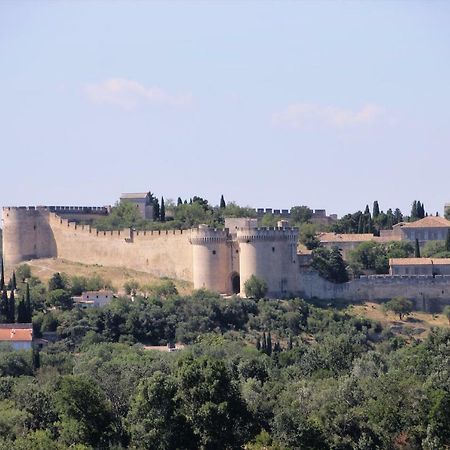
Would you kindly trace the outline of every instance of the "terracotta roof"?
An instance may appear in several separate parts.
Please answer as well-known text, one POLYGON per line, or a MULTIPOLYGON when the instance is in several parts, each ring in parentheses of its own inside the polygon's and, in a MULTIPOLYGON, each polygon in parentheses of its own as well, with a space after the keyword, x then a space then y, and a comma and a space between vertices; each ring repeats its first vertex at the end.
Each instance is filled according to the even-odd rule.
POLYGON ((33 341, 33 331, 31 327, 26 329, 22 328, 16 328, 14 325, 9 328, 0 328, 0 341, 33 341))
POLYGON ((341 234, 326 232, 322 233, 319 233, 319 240, 322 242, 356 242, 373 241, 380 240, 380 238, 369 233, 361 234, 341 234))
POLYGON ((404 223, 402 228, 428 228, 432 227, 441 228, 450 228, 450 221, 443 217, 437 216, 429 216, 414 222, 404 223))
POLYGON ((400 265, 404 266, 408 265, 450 265, 450 258, 392 258, 388 261, 390 266, 395 265, 400 265))

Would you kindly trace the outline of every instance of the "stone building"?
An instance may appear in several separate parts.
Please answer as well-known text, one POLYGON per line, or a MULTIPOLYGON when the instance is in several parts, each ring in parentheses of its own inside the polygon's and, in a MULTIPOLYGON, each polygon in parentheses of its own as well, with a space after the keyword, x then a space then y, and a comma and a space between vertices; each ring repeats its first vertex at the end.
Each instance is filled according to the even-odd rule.
POLYGON ((403 222, 393 226, 393 230, 400 230, 401 240, 415 241, 415 239, 418 239, 420 246, 424 245, 427 241, 438 240, 445 240, 450 229, 450 221, 441 216, 429 216, 414 222, 403 222))
POLYGON ((153 220, 153 214, 154 210, 152 194, 149 192, 145 193, 123 193, 120 198, 120 202, 124 202, 132 203, 138 210, 143 219, 149 220, 153 220))
POLYGON ((450 221, 442 217, 436 216, 429 216, 414 222, 402 222, 394 225, 392 230, 380 230, 380 236, 376 236, 370 233, 360 234, 319 233, 318 237, 323 246, 331 248, 336 246, 342 250, 344 259, 348 258, 348 253, 363 242, 374 241, 372 242, 409 241, 414 243, 416 238, 419 240, 419 244, 422 248, 428 241, 437 240, 445 240, 450 229, 450 221))
POLYGON ((425 275, 429 276, 444 275, 450 275, 450 258, 393 258, 389 260, 390 271, 390 275, 394 276, 403 275, 425 275))
POLYGON ((341 250, 343 258, 347 259, 350 251, 356 249, 361 243, 374 241, 377 242, 384 242, 387 240, 385 238, 376 236, 370 233, 358 234, 344 234, 328 232, 322 232, 324 233, 319 233, 318 237, 321 243, 324 247, 329 248, 337 247, 341 250))

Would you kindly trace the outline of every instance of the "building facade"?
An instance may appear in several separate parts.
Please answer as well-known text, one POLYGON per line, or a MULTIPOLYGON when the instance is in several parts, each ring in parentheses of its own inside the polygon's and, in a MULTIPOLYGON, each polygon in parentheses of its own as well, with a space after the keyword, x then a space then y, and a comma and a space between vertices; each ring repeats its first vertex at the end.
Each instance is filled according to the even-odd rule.
POLYGON ((154 214, 153 216, 154 211, 153 200, 151 193, 147 192, 148 193, 123 193, 120 198, 120 202, 127 202, 133 204, 138 210, 142 218, 148 220, 153 220, 154 214))

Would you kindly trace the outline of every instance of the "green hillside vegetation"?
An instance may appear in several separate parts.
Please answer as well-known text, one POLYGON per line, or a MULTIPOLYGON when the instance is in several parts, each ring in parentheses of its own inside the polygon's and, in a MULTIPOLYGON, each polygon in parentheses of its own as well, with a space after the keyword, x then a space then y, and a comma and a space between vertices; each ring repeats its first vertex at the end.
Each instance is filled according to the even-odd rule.
POLYGON ((5 344, 0 349, 0 449, 181 449, 381 449, 443 449, 450 444, 450 373, 446 354, 450 353, 450 331, 443 316, 440 328, 431 329, 423 340, 393 332, 379 321, 360 316, 363 308, 340 310, 330 307, 319 307, 300 299, 282 300, 223 298, 211 292, 199 290, 190 295, 181 295, 167 280, 134 299, 119 297, 103 308, 82 309, 60 300, 85 287, 98 287, 108 281, 56 273, 44 284, 24 266, 18 270, 16 298, 22 298, 29 283, 35 336, 54 331, 59 340, 38 351, 13 351, 5 344), (172 342, 183 343, 184 349, 172 353, 144 349, 172 342))

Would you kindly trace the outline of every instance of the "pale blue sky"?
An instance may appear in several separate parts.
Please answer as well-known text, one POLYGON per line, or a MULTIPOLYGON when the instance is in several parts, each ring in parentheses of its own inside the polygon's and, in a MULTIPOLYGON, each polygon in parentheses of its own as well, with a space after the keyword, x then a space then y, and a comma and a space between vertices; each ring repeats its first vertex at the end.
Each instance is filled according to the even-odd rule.
POLYGON ((0 200, 1 205, 45 204, 94 205, 113 204, 121 192, 150 191, 166 198, 204 196, 216 205, 222 193, 229 200, 258 207, 283 208, 303 204, 341 214, 359 209, 378 198, 382 209, 398 206, 407 213, 414 198, 424 201, 428 212, 442 211, 444 202, 450 201, 450 2, 374 2, 267 2, 189 2, 73 1, 60 2, 0 1, 0 145, 2 160, 0 200))

